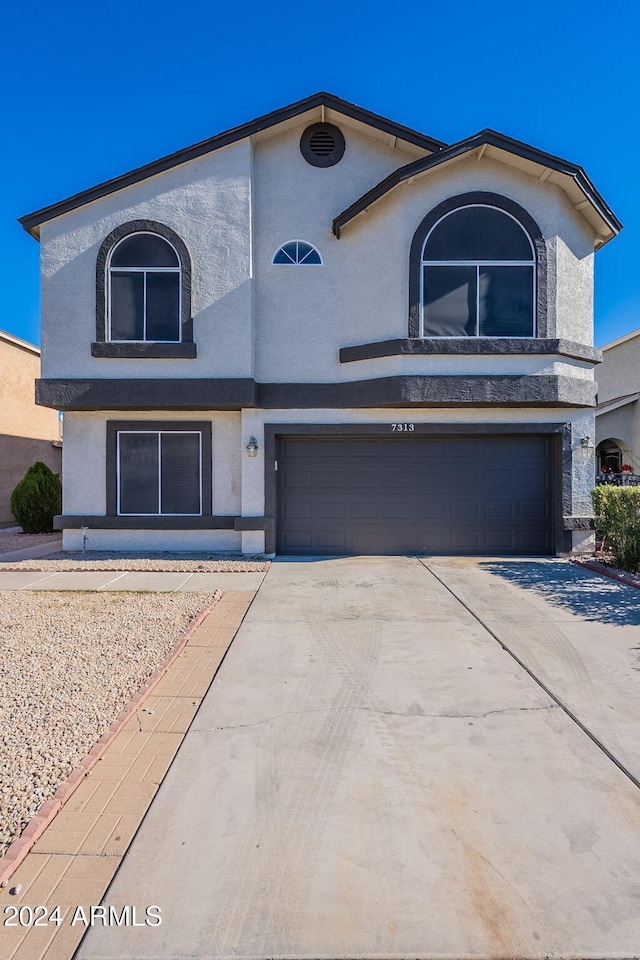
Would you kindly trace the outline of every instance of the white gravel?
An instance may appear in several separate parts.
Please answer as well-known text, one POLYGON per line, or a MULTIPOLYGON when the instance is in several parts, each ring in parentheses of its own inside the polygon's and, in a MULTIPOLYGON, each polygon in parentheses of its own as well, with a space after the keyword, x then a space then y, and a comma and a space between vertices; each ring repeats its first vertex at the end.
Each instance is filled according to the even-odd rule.
POLYGON ((13 570, 60 571, 91 570, 187 572, 261 572, 269 568, 269 562, 260 557, 244 556, 236 558, 212 553, 181 553, 169 552, 144 554, 132 552, 123 552, 113 553, 93 551, 87 551, 84 560, 81 552, 66 551, 62 553, 53 553, 44 558, 8 562, 5 568, 0 565, 0 569, 13 570))
POLYGON ((0 840, 0 857, 39 809, 86 754, 160 662, 194 617, 214 599, 212 594, 177 593, 168 594, 27 593, 0 591, 0 840))
POLYGON ((61 533, 29 534, 25 534, 21 532, 9 532, 5 533, 0 530, 0 556, 4 553, 8 553, 37 546, 61 539, 61 533))

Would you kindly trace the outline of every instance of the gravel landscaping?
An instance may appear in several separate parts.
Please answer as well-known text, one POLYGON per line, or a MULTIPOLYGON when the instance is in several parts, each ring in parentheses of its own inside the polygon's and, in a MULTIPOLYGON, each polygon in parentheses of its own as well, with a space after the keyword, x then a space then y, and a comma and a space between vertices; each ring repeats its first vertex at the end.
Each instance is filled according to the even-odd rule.
POLYGON ((40 534, 26 534, 14 531, 5 533, 0 530, 0 555, 45 544, 49 542, 57 541, 61 539, 61 535, 59 532, 40 534))
POLYGON ((0 786, 0 856, 79 762, 161 661, 197 614, 213 601, 213 594, 63 593, 27 593, 0 591, 0 768, 4 772, 0 786))
POLYGON ((154 553, 86 551, 84 558, 81 551, 66 551, 50 554, 45 558, 17 561, 12 561, 0 569, 10 570, 49 571, 105 570, 111 571, 214 572, 262 572, 269 568, 269 562, 260 557, 244 556, 234 557, 212 553, 186 553, 170 552, 154 553))

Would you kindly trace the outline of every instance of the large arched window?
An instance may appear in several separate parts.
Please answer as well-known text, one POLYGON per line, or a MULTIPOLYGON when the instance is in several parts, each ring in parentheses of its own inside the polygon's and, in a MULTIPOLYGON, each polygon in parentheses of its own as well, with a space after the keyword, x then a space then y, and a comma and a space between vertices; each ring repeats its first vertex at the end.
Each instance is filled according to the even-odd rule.
POLYGON ((167 239, 150 232, 138 232, 125 237, 112 248, 108 263, 107 293, 108 309, 108 339, 112 341, 175 342, 181 340, 181 265, 177 251, 167 239))
POLYGON ((413 240, 411 256, 410 303, 410 337, 530 337, 546 335, 545 245, 538 227, 526 211, 508 199, 485 193, 475 193, 445 201, 424 218, 413 240))

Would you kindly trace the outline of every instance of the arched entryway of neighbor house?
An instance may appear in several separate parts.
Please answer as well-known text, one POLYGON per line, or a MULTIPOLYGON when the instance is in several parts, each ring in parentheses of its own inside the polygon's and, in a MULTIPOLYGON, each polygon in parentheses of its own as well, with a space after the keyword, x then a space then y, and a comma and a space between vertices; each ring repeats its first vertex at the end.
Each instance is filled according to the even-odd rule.
POLYGON ((622 464, 626 462, 625 457, 628 451, 627 445, 622 441, 616 438, 610 438, 601 441, 597 446, 596 450, 597 460, 597 468, 598 472, 607 471, 620 472, 622 464))

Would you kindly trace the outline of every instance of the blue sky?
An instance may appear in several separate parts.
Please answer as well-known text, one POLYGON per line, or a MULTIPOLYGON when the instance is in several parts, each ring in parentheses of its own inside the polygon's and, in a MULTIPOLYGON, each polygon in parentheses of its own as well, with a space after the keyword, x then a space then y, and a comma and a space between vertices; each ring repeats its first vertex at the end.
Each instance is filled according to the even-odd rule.
POLYGON ((599 345, 640 326, 640 172, 639 71, 640 9, 636 3, 555 0, 536 3, 466 0, 395 4, 375 2, 240 3, 113 0, 107 5, 73 1, 58 5, 37 1, 12 5, 4 15, 0 57, 4 93, 2 119, 4 149, 0 153, 0 281, 3 309, 0 328, 39 343, 38 245, 16 222, 16 218, 123 172, 322 89, 450 143, 488 126, 583 166, 626 229, 596 256, 596 341, 599 345))

